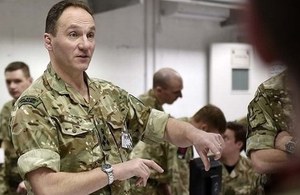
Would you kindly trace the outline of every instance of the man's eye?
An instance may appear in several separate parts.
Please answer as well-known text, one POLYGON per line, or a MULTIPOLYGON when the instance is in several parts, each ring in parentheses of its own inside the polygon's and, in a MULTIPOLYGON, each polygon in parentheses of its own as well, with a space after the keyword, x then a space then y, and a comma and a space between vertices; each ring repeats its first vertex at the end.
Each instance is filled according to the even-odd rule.
POLYGON ((95 33, 89 33, 87 36, 88 39, 93 39, 95 37, 95 33))
POLYGON ((74 38, 75 38, 79 35, 76 34, 78 33, 73 32, 69 33, 69 37, 74 38))

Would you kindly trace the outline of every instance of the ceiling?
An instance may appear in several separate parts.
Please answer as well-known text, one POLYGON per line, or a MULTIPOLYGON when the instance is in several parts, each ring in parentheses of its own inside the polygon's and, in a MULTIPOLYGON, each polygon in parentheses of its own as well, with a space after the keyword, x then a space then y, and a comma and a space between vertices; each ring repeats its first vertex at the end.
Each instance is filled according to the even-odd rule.
MULTIPOLYGON (((160 11, 162 15, 169 16, 184 17, 197 19, 214 20, 220 22, 220 26, 225 26, 232 25, 237 23, 237 18, 245 0, 160 0, 160 11)), ((113 10, 137 4, 140 4, 147 0, 87 0, 88 4, 93 10, 96 14, 113 10)))

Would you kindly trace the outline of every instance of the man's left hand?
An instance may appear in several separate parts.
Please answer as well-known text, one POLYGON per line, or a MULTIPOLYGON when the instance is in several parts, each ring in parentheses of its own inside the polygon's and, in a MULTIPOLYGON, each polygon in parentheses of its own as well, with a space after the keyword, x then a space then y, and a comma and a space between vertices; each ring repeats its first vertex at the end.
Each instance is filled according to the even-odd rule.
POLYGON ((206 172, 210 169, 210 162, 208 156, 214 156, 214 159, 217 160, 221 157, 221 154, 224 147, 224 141, 221 135, 220 134, 212 133, 208 133, 204 131, 200 130, 195 132, 196 135, 193 136, 192 142, 196 149, 205 167, 206 172))

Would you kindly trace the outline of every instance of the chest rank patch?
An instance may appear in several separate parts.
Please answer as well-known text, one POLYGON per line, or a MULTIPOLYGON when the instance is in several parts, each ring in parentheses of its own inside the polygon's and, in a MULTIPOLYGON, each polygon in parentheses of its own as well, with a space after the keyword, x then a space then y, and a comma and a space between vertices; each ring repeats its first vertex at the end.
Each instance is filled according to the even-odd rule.
POLYGON ((42 101, 38 98, 33 96, 25 96, 21 98, 18 103, 18 108, 19 108, 24 105, 30 105, 36 108, 41 102, 42 101))

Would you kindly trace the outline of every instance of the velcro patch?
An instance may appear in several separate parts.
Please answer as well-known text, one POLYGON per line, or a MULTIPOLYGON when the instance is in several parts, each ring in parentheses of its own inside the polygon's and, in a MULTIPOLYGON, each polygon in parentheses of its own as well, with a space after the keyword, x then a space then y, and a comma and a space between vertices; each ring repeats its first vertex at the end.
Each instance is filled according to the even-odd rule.
POLYGON ((24 105, 30 105, 36 108, 41 102, 42 101, 38 98, 33 96, 26 96, 22 97, 18 102, 18 106, 17 104, 18 108, 19 108, 24 105))

